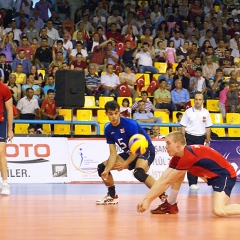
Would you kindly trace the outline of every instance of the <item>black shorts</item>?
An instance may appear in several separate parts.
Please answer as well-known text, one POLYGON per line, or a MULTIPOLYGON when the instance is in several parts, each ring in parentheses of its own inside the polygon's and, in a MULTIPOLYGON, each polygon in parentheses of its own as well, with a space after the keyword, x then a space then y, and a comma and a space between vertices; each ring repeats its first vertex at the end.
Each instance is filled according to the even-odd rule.
POLYGON ((236 178, 231 178, 227 176, 219 176, 217 177, 212 179, 208 179, 208 180, 207 184, 212 186, 213 190, 217 192, 221 192, 223 191, 230 197, 232 189, 234 186, 236 182, 236 178))
MULTIPOLYGON (((128 169, 131 170, 135 169, 136 161, 139 159, 143 159, 148 161, 148 166, 150 166, 151 165, 155 158, 155 148, 152 144, 150 145, 149 145, 147 150, 145 154, 137 156, 134 160, 135 161, 131 162, 128 169)), ((122 153, 119 154, 119 155, 123 160, 127 160, 129 156, 129 154, 124 152, 122 153)))
POLYGON ((7 138, 7 123, 5 120, 4 122, 0 122, 0 142, 6 142, 7 138))

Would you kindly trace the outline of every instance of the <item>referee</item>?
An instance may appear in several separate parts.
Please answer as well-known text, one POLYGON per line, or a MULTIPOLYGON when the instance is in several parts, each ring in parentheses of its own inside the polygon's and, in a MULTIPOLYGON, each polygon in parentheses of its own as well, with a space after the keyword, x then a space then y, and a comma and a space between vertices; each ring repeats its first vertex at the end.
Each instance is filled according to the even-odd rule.
MULTIPOLYGON (((198 144, 204 145, 205 140, 206 138, 206 146, 210 146, 210 138, 212 122, 210 116, 209 112, 207 109, 203 108, 203 96, 200 92, 195 95, 194 102, 194 107, 192 107, 188 109, 184 112, 183 116, 180 122, 181 126, 181 130, 183 134, 184 134, 186 139, 187 145, 191 145, 198 144)), ((193 190, 198 190, 199 188, 197 184, 198 177, 195 176, 189 173, 187 173, 187 177, 189 182, 190 189, 193 190)))

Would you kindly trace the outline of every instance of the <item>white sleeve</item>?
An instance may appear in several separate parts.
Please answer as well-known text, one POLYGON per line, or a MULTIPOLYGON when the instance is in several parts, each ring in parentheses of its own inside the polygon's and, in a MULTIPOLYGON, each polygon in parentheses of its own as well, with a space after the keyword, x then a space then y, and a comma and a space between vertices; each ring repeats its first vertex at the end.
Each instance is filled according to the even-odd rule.
POLYGON ((207 128, 212 126, 213 124, 208 110, 207 113, 206 126, 207 128))
MULTIPOLYGON (((180 126, 181 125, 185 127, 187 126, 188 118, 188 114, 187 116, 188 111, 185 111, 180 122, 180 126)), ((191 109, 190 107, 189 109, 191 109)))

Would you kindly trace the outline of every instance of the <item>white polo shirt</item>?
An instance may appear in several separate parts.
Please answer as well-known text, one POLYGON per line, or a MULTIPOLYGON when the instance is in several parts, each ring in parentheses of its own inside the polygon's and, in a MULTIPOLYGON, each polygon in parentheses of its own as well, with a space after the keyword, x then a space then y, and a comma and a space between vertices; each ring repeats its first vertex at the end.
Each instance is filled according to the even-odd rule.
POLYGON ((102 75, 101 78, 101 84, 103 84, 109 87, 115 87, 119 85, 120 83, 119 78, 114 72, 111 76, 107 74, 102 75))
POLYGON ((182 118, 180 122, 181 125, 185 127, 185 131, 190 134, 193 135, 197 136, 204 135, 206 132, 206 128, 208 128, 212 126, 212 121, 208 110, 204 108, 201 108, 201 110, 198 110, 193 107, 191 107, 185 111, 182 118))
MULTIPOLYGON (((85 49, 81 49, 81 53, 83 57, 87 57, 88 55, 87 51, 85 49)), ((70 55, 76 57, 77 52, 78 53, 77 49, 72 49, 72 50, 70 55)))
POLYGON ((136 59, 138 59, 138 64, 144 66, 153 66, 152 58, 150 52, 145 52, 141 51, 136 54, 136 59))
POLYGON ((17 104, 17 108, 21 113, 22 114, 35 114, 35 110, 38 109, 39 109, 38 100, 34 98, 33 97, 30 101, 26 98, 28 97, 24 97, 20 99, 17 104))
POLYGON ((60 38, 59 35, 58 31, 56 29, 52 28, 51 30, 47 28, 47 33, 48 37, 53 38, 51 39, 56 40, 60 38))

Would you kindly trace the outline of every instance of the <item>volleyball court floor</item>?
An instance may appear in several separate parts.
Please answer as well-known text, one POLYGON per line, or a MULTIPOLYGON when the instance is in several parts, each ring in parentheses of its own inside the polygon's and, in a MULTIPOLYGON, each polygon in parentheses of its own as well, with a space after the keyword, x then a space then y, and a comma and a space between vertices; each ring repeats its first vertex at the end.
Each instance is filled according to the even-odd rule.
MULTIPOLYGON (((47 240, 76 240, 119 240, 176 240, 174 239, 195 240, 201 239, 208 240, 219 239, 240 240, 240 216, 227 217, 223 218, 214 216, 211 212, 211 205, 212 189, 204 183, 199 183, 200 189, 197 191, 189 191, 188 183, 184 183, 181 188, 178 198, 179 214, 155 215, 151 214, 149 210, 144 213, 137 213, 136 208, 137 204, 148 189, 142 184, 116 184, 116 189, 119 196, 119 205, 95 205, 96 200, 103 197, 106 193, 106 187, 102 184, 11 184, 11 196, 0 196, 0 240, 16 240, 20 239, 29 240, 36 240, 40 239, 47 240)), ((240 203, 240 183, 237 183, 234 188, 230 199, 230 203, 240 203)), ((160 203, 160 199, 156 199, 152 204, 150 209, 157 207, 160 203)))

